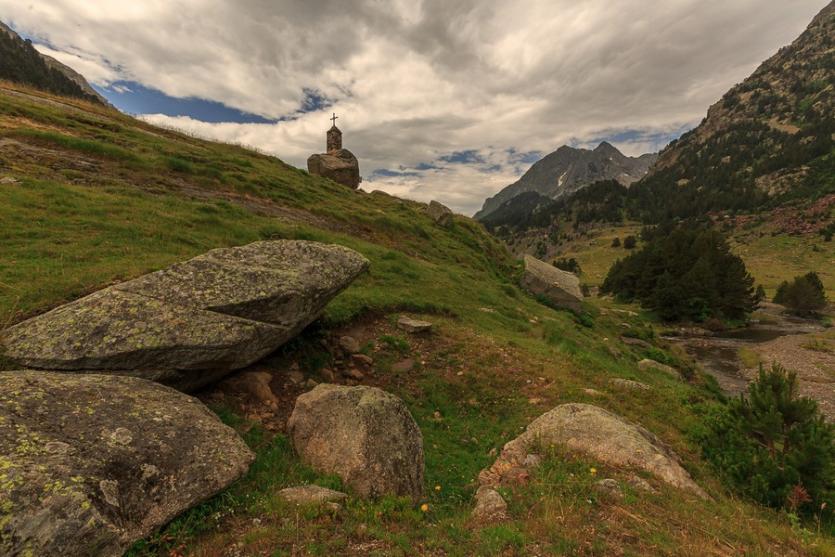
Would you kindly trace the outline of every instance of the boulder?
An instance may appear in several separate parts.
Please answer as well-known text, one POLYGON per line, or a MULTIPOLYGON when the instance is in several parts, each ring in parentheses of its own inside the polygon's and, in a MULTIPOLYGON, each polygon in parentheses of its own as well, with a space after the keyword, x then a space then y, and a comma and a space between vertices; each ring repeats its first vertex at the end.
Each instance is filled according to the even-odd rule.
POLYGON ((572 273, 557 268, 529 255, 525 255, 524 261, 525 269, 521 285, 532 294, 543 297, 553 306, 574 311, 581 311, 583 295, 580 287, 579 278, 572 273))
POLYGON ((446 206, 434 200, 429 203, 426 209, 427 214, 435 223, 445 227, 451 225, 453 218, 453 212, 446 206))
POLYGON ((651 359, 642 359, 638 364, 639 369, 646 371, 651 369, 663 372, 676 378, 680 378, 679 372, 671 366, 661 363, 651 359))
POLYGON ((347 149, 339 149, 322 154, 314 154, 309 157, 307 161, 308 171, 312 174, 318 175, 333 180, 333 181, 352 188, 357 189, 362 180, 360 176, 359 166, 357 158, 347 149))
POLYGON ((298 505, 314 505, 337 502, 341 501, 347 498, 347 494, 326 488, 314 485, 301 486, 286 488, 279 491, 278 496, 285 501, 298 505))
POLYGON ((508 473, 516 474, 515 470, 522 466, 530 450, 541 445, 560 445, 585 454, 611 466, 632 467, 646 471, 671 485, 690 491, 702 497, 707 496, 681 466, 677 456, 654 435, 642 427, 631 423, 608 411, 590 404, 571 403, 558 406, 533 421, 520 436, 506 444, 496 462, 479 475, 480 484, 490 486, 501 484, 508 473))
POLYGON ((426 333, 432 330, 432 323, 424 321, 413 319, 406 316, 401 316, 398 320, 397 324, 400 329, 410 333, 426 333))
POLYGON ((361 348, 359 341, 353 337, 349 336, 341 336, 338 341, 338 345, 345 353, 350 354, 354 354, 360 352, 361 348))
POLYGON ((36 371, 0 372, 0 555, 68 556, 120 556, 133 542, 147 536, 183 511, 214 495, 246 472, 254 456, 237 434, 195 399, 164 386, 138 378, 95 374, 65 374, 36 371))
POLYGON ((365 497, 377 497, 386 494, 405 495, 417 500, 423 492, 424 476, 424 462, 423 443, 421 432, 402 400, 377 388, 361 386, 351 387, 328 384, 321 384, 312 390, 298 397, 295 407, 287 423, 287 431, 297 452, 303 461, 322 473, 336 474, 359 495, 365 497))
POLYGON ((218 249, 170 267, 108 288, 11 327, 2 335, 7 357, 27 367, 71 371, 98 370, 136 375, 187 390, 197 389, 234 370, 250 365, 294 337, 320 315, 328 301, 368 267, 367 259, 345 247, 302 241, 263 241, 240 247, 218 249))

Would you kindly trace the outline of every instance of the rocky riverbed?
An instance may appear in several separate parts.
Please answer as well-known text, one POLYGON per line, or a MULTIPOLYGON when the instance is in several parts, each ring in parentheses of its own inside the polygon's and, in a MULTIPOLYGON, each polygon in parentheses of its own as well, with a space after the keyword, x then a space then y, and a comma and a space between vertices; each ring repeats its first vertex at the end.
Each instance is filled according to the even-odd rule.
POLYGON ((801 394, 817 400, 823 413, 831 420, 835 420, 835 329, 828 329, 818 320, 800 319, 786 314, 781 306, 765 303, 754 315, 750 327, 715 333, 699 330, 683 329, 667 337, 671 341, 678 343, 700 364, 705 371, 714 377, 725 392, 734 395, 746 392, 748 383, 756 377, 759 365, 769 366, 775 361, 798 374, 801 394))

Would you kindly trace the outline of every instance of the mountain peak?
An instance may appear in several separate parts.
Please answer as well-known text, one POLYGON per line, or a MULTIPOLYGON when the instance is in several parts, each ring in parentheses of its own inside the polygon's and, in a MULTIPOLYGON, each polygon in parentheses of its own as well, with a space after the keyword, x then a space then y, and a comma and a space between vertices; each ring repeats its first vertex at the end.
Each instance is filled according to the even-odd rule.
POLYGON ((483 208, 474 217, 482 219, 511 199, 525 192, 534 192, 546 198, 556 199, 574 192, 598 181, 615 179, 626 187, 644 176, 657 157, 656 155, 646 155, 639 157, 629 157, 624 155, 610 143, 603 141, 593 150, 575 148, 565 145, 533 164, 529 170, 516 182, 485 201, 483 208))
POLYGON ((606 141, 602 141, 594 150, 594 152, 603 153, 615 153, 621 155, 622 153, 613 145, 606 141))

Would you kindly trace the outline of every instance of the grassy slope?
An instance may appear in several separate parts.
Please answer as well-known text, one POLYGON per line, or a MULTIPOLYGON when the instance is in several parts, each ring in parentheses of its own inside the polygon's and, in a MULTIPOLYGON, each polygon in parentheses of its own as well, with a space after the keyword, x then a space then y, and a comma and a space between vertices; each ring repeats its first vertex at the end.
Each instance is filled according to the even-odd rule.
MULTIPOLYGON (((216 411, 242 431, 259 455, 248 477, 209 502, 184 514, 157 536, 132 550, 136 555, 167 554, 171 550, 218 556, 229 543, 240 543, 241 554, 486 554, 570 553, 587 555, 622 554, 835 554, 831 538, 793 531, 785 517, 738 500, 725 493, 699 458, 689 437, 713 397, 707 389, 676 382, 662 374, 637 370, 636 360, 646 355, 617 341, 624 319, 642 327, 643 317, 625 317, 604 307, 590 308, 595 317, 593 328, 582 327, 568 314, 552 311, 524 295, 514 284, 515 263, 476 223, 458 216, 452 229, 438 228, 424 215, 420 204, 355 192, 245 149, 193 139, 85 103, 0 92, 0 175, 16 177, 20 183, 0 185, 0 321, 11 323, 115 281, 126 279, 213 248, 265 238, 302 238, 341 243, 358 250, 371 259, 371 270, 329 305, 324 326, 330 330, 374 316, 382 347, 375 355, 375 379, 407 401, 425 436, 428 513, 403 500, 350 501, 341 513, 300 512, 281 505, 274 490, 303 480, 338 486, 336 480, 317 476, 297 461, 282 435, 272 436, 222 407, 216 411), (520 427, 555 404, 568 401, 595 402, 643 424, 675 448, 694 477, 717 498, 703 502, 654 482, 658 494, 628 492, 623 500, 609 501, 594 492, 592 466, 602 475, 622 478, 625 473, 582 458, 555 454, 526 487, 507 493, 513 520, 504 525, 476 529, 467 524, 476 473, 494 458, 490 453, 516 434, 520 427), (430 316, 440 330, 428 346, 418 346, 415 340, 385 343, 390 315, 403 309, 430 316), (634 378, 654 386, 651 393, 625 394, 611 390, 610 377, 634 378), (390 365, 401 353, 421 354, 419 369, 403 377, 391 374, 390 365), (615 359, 606 344, 616 345, 625 355, 615 359), (582 390, 590 386, 603 394, 596 399, 582 390)), ((286 350, 293 356, 317 344, 304 338, 286 350)))

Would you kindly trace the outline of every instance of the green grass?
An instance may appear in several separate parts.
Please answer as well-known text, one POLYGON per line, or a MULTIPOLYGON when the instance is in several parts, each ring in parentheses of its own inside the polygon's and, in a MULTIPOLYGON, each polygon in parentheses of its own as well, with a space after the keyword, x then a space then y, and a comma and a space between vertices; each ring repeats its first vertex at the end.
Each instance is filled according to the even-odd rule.
MULTIPOLYGON (((310 482, 340 489, 338 479, 316 474, 297 459, 284 435, 271 435, 222 406, 213 409, 241 433, 258 456, 247 476, 219 495, 184 514, 132 550, 133 556, 168 555, 173 552, 218 556, 229 543, 240 542, 246 555, 338 555, 361 546, 368 555, 429 554, 463 555, 586 554, 684 554, 679 547, 728 551, 727 544, 757 554, 834 554, 830 538, 800 539, 782 516, 738 500, 726 493, 699 456, 691 434, 698 429, 705 405, 717 403, 709 387, 687 384, 659 372, 638 370, 636 362, 647 355, 683 366, 680 356, 657 340, 650 315, 617 313, 614 301, 596 301, 581 318, 543 306, 516 286, 520 266, 476 222, 457 216, 449 229, 433 224, 420 204, 377 194, 358 193, 291 167, 272 157, 159 129, 106 109, 67 100, 75 109, 0 92, 0 135, 26 145, 19 153, 0 149, 0 172, 21 181, 0 186, 0 323, 9 324, 117 281, 134 277, 217 247, 243 244, 260 239, 295 238, 337 243, 358 250, 371 260, 370 271, 332 301, 318 329, 289 344, 282 353, 312 375, 329 361, 316 336, 363 320, 377 327, 372 377, 405 401, 425 436, 427 513, 409 500, 389 498, 369 502, 351 496, 341 512, 291 509, 275 497, 278 488, 310 482), (468 523, 478 471, 493 462, 496 452, 527 423, 558 403, 578 401, 601 405, 652 430, 679 454, 694 479, 714 494, 715 501, 694 501, 658 484, 660 495, 629 493, 621 503, 600 500, 586 471, 593 464, 575 455, 553 455, 528 486, 507 492, 512 519, 506 524, 481 528, 468 523), (434 322, 436 330, 423 352, 416 340, 395 331, 390 321, 406 310, 434 322), (650 353, 621 343, 622 323, 658 345, 650 353), (611 377, 634 379, 652 386, 652 390, 625 394, 610 387, 611 377), (411 373, 394 374, 390 364, 408 355, 419 361, 411 373), (583 390, 590 387, 603 394, 594 398, 583 390)), ((609 254, 610 237, 587 259, 580 259, 585 272, 598 277, 609 254)), ((619 478, 625 471, 600 469, 619 478)))

